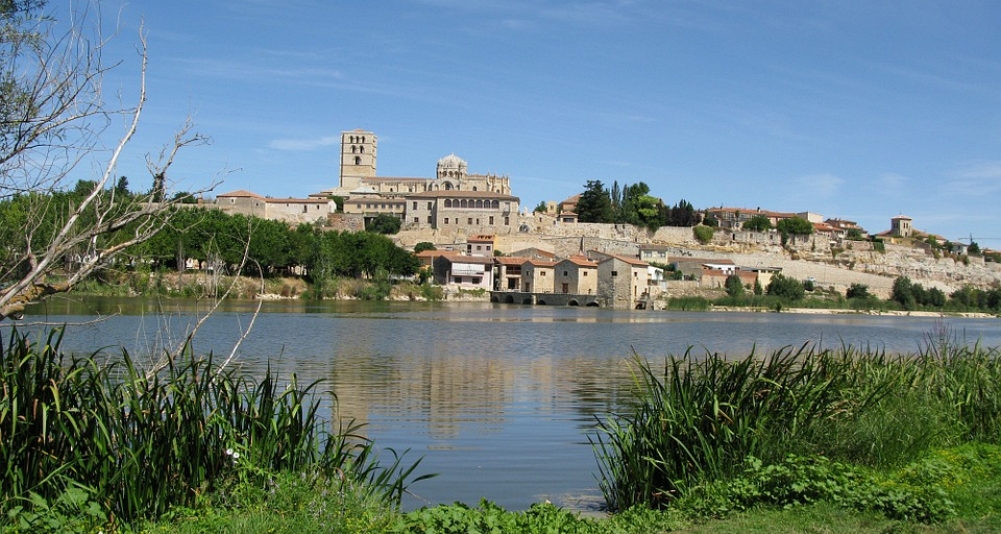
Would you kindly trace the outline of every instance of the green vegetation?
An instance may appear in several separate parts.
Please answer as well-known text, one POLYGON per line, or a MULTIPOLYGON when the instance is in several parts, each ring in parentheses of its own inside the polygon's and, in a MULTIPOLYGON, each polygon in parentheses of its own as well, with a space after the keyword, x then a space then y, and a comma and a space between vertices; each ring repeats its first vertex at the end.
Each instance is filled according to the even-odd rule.
POLYGON ((765 357, 754 354, 736 360, 712 353, 668 358, 662 367, 636 357, 638 393, 634 409, 603 420, 594 444, 601 467, 601 487, 612 510, 626 510, 636 506, 677 510, 689 517, 724 517, 750 509, 797 507, 817 503, 894 520, 937 522, 959 519, 996 522, 1001 500, 995 488, 1001 480, 1001 385, 1001 362, 997 350, 961 345, 944 333, 930 337, 920 354, 896 356, 844 347, 834 351, 807 346, 781 349, 765 357))
POLYGON ((743 230, 760 232, 769 230, 773 228, 770 220, 766 215, 756 214, 741 226, 743 230))
POLYGON ((419 253, 425 251, 432 251, 437 250, 433 243, 424 241, 425 242, 418 242, 414 247, 414 254, 419 253))
POLYGON ((810 235, 814 232, 813 225, 808 221, 798 217, 793 217, 779 220, 775 228, 784 235, 810 235))
POLYGON ((402 225, 400 218, 387 214, 380 214, 375 217, 366 221, 366 231, 372 232, 385 235, 392 235, 398 233, 402 225))
POLYGON ((140 369, 124 350, 119 360, 100 364, 97 357, 68 357, 59 352, 60 334, 53 332, 41 343, 33 342, 25 335, 13 331, 0 345, 0 381, 3 385, 0 405, 0 461, 0 516, 12 520, 20 532, 92 531, 104 523, 133 525, 187 508, 203 507, 209 497, 217 506, 245 491, 267 492, 277 478, 291 473, 336 492, 349 490, 359 498, 395 507, 409 484, 422 478, 410 478, 418 463, 407 466, 394 451, 391 463, 380 463, 373 444, 360 435, 356 426, 348 425, 333 433, 319 416, 318 382, 301 386, 293 375, 285 379, 270 371, 257 380, 208 356, 200 359, 189 352, 173 357, 166 355, 156 368, 140 369))
POLYGON ((620 188, 618 181, 614 182, 610 190, 600 181, 592 180, 585 183, 585 189, 577 203, 576 211, 580 222, 628 224, 645 227, 652 231, 663 226, 694 226, 700 222, 701 217, 690 203, 683 199, 672 207, 668 207, 660 198, 651 195, 649 186, 643 182, 628 184, 620 188))
POLYGON ((698 225, 693 228, 694 237, 702 244, 707 244, 711 242, 713 238, 714 232, 714 227, 707 225, 698 225))

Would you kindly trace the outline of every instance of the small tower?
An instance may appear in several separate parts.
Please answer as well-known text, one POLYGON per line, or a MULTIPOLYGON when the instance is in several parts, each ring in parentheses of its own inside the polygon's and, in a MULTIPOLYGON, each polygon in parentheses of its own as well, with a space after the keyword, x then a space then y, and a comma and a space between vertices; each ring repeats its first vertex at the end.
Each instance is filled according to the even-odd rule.
POLYGON ((350 190, 358 188, 363 178, 376 176, 377 150, 377 136, 372 132, 358 129, 351 131, 342 132, 341 143, 340 178, 340 188, 350 190))
POLYGON ((899 215, 891 219, 891 235, 894 237, 910 237, 912 234, 912 218, 903 215, 899 215))

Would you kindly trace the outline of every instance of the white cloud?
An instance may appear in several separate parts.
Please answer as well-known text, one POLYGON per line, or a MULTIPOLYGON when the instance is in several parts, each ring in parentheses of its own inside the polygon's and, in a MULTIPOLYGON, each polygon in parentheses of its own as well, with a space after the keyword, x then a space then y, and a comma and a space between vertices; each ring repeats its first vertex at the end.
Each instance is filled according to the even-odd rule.
POLYGON ((978 196, 1001 192, 1001 161, 987 161, 968 165, 951 173, 948 180, 944 185, 946 193, 954 193, 978 196))
POLYGON ((325 136, 320 138, 310 139, 282 139, 272 140, 267 146, 272 149, 287 151, 310 151, 326 147, 339 145, 340 141, 340 136, 325 136))

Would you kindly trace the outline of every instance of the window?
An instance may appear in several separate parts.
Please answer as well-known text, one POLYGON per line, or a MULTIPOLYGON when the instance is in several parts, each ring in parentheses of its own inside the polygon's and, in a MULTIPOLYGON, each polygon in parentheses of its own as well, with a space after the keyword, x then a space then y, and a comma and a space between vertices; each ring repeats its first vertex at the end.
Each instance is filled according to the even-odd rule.
POLYGON ((614 270, 612 271, 611 272, 611 276, 616 277, 618 276, 618 272, 614 270))
POLYGON ((489 225, 494 225, 494 216, 490 216, 489 219, 489 225))
POLYGON ((414 218, 413 222, 415 223, 419 223, 419 217, 414 217, 414 218))
POLYGON ((417 201, 414 201, 413 204, 413 210, 417 210, 418 209, 418 205, 417 201))
POLYGON ((546 276, 547 272, 545 271, 540 271, 540 276, 546 276))
POLYGON ((447 218, 444 218, 444 223, 445 225, 449 224, 449 218, 445 217, 447 218))
POLYGON ((427 219, 427 223, 430 224, 432 223, 432 216, 428 216, 427 219))
POLYGON ((472 281, 475 284, 480 284, 482 279, 480 278, 473 278, 472 281))
POLYGON ((473 224, 473 220, 472 218, 468 218, 468 220, 467 224, 471 225, 473 224))
POLYGON ((588 271, 583 271, 583 276, 586 277, 588 276, 588 271))
POLYGON ((504 221, 504 223, 506 226, 510 224, 509 216, 505 216, 504 221))
POLYGON ((481 251, 482 250, 482 246, 481 245, 477 245, 476 248, 477 251, 481 251))
POLYGON ((563 276, 566 277, 568 276, 568 271, 564 270, 566 271, 563 271, 563 276))
POLYGON ((362 204, 358 203, 357 205, 357 209, 361 209, 362 208, 362 204))
POLYGON ((427 208, 428 210, 432 210, 432 202, 428 202, 427 204, 427 208))
POLYGON ((455 283, 460 284, 463 282, 463 281, 462 277, 455 277, 455 283))

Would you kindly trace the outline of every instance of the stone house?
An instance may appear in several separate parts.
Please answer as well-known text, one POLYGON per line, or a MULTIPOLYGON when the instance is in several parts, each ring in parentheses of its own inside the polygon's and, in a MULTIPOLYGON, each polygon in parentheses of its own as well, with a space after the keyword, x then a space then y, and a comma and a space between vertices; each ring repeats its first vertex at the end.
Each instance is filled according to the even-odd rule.
POLYGON ((492 290, 494 286, 493 279, 493 259, 477 256, 468 256, 449 254, 444 254, 434 258, 434 277, 436 284, 444 286, 465 289, 477 289, 492 290))
POLYGON ((554 274, 554 269, 556 262, 529 259, 524 261, 521 266, 522 277, 521 278, 521 286, 523 292, 547 293, 553 293, 555 289, 554 274))
POLYGON ((571 294, 597 294, 598 278, 597 264, 583 256, 576 255, 556 263, 554 267, 555 277, 554 288, 556 293, 571 294))
POLYGON ((468 237, 466 245, 466 255, 472 255, 490 257, 494 257, 495 243, 495 236, 491 234, 479 234, 468 237))
POLYGON ((598 294, 607 302, 610 307, 632 309, 636 308, 647 295, 649 280, 648 263, 636 258, 593 251, 589 251, 590 258, 598 263, 598 294))
POLYGON ((520 291, 522 286, 522 265, 531 258, 524 257, 506 256, 493 258, 496 270, 495 275, 495 289, 499 291, 520 291))
POLYGON ((438 190, 406 195, 406 224, 413 228, 428 227, 439 229, 454 227, 461 227, 472 230, 502 231, 509 232, 513 224, 517 222, 519 199, 510 195, 486 191, 451 190, 445 191, 438 190))
POLYGON ((330 215, 337 212, 337 204, 333 200, 324 198, 277 198, 265 197, 246 190, 239 190, 218 195, 210 206, 217 208, 228 214, 237 214, 265 219, 282 221, 290 224, 311 223, 318 221, 326 221, 330 215))

